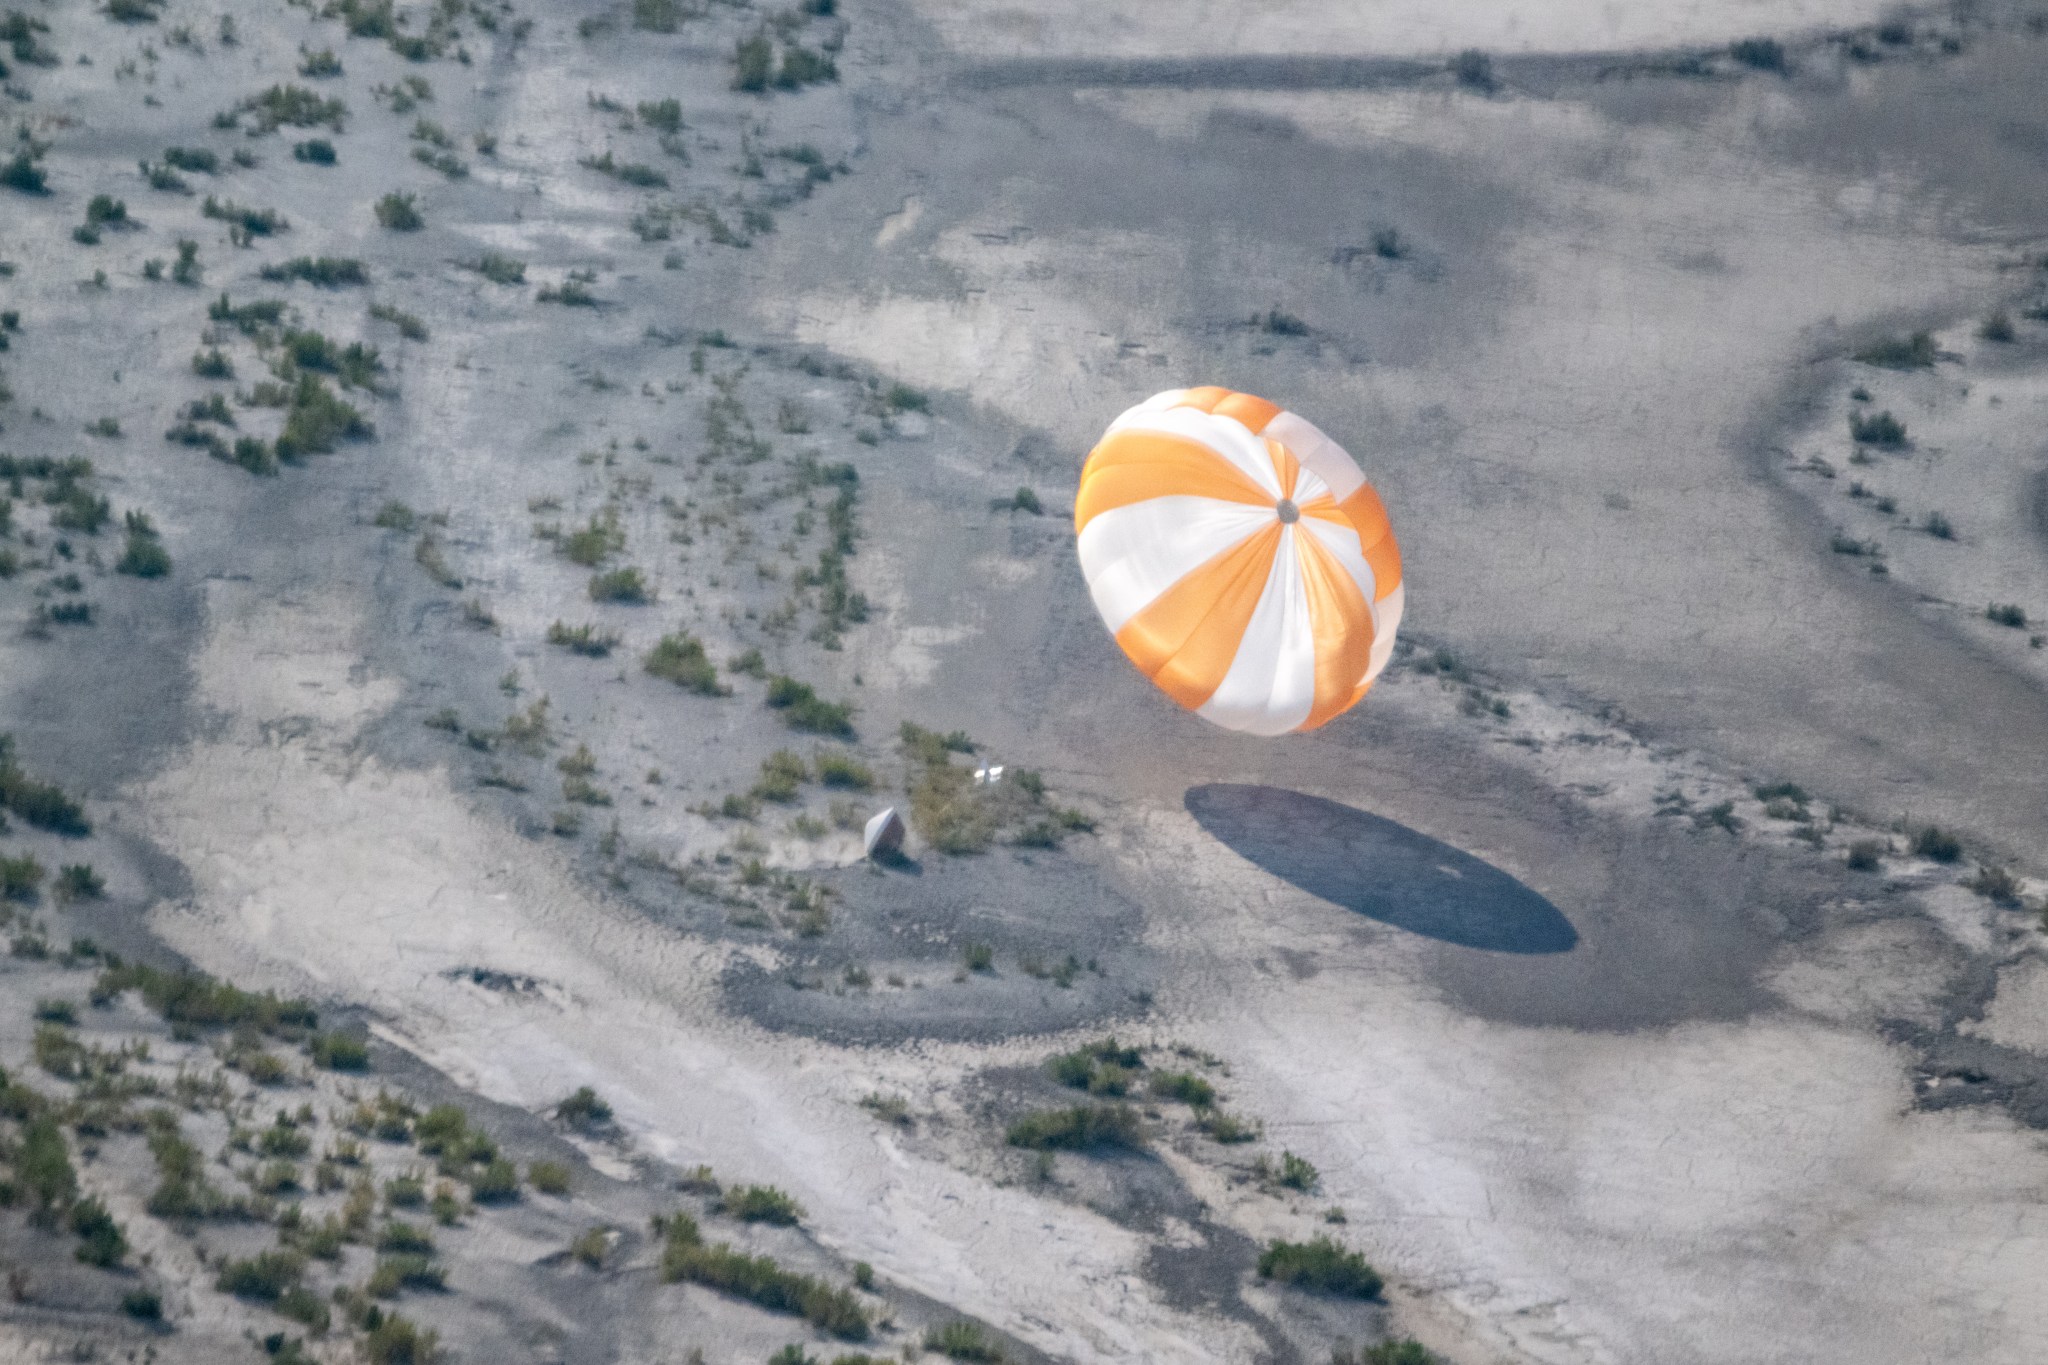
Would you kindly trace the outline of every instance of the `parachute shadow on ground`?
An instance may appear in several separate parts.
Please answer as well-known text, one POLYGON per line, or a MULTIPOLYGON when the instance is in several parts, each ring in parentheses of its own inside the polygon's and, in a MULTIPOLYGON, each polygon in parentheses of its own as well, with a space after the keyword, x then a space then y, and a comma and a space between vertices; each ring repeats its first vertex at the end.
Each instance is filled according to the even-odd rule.
POLYGON ((1579 937, 1569 920, 1546 898, 1485 861, 1398 823, 1326 799, 1274 787, 1238 784, 1209 784, 1188 789, 1183 805, 1204 829, 1242 857, 1304 891, 1394 927, 1459 946, 1517 954, 1553 954, 1573 950, 1579 937))

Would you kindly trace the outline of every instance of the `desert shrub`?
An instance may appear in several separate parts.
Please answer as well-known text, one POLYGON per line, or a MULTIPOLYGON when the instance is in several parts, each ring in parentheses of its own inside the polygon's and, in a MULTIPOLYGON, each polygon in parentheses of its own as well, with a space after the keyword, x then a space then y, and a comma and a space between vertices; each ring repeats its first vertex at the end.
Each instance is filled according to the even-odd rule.
POLYGON ((528 1181, 537 1192, 555 1196, 562 1196, 569 1193, 571 1186, 571 1171, 566 1164, 550 1160, 540 1160, 529 1164, 527 1176, 528 1181))
POLYGON ((2028 617, 2023 608, 2017 604, 1993 604, 1988 605, 1985 612, 1986 619, 1996 624, 2012 628, 2023 628, 2027 625, 2028 617))
POLYGON ((619 642, 619 634, 588 623, 572 628, 565 621, 558 620, 550 626, 547 635, 548 642, 567 649, 575 654, 587 657, 606 657, 619 642))
POLYGON ((128 1245, 124 1232, 108 1212, 103 1202, 96 1197, 79 1201, 72 1206, 69 1219, 72 1232, 81 1240, 75 1254, 79 1261, 98 1267, 110 1267, 118 1264, 127 1253, 128 1245))
POLYGON ((1247 1122, 1220 1110, 1213 1109, 1199 1116, 1198 1124, 1203 1132, 1213 1140, 1226 1145, 1255 1141, 1261 1133, 1257 1124, 1247 1122))
POLYGON ((653 591, 640 568, 627 566, 593 575, 588 584, 588 594, 593 601, 643 605, 653 600, 653 591))
POLYGON ((1380 1342, 1368 1347, 1353 1349, 1340 1347, 1333 1351, 1329 1365, 1443 1365, 1442 1359, 1411 1338, 1399 1338, 1380 1342))
POLYGON ((314 138, 295 143, 293 147, 293 158, 299 162, 321 166, 334 166, 338 160, 336 150, 331 141, 323 138, 314 138))
POLYGON ((325 288, 367 285, 369 281, 368 273, 362 262, 356 258, 318 257, 300 256, 284 262, 265 266, 258 272, 263 280, 277 282, 303 281, 325 288))
POLYGON ((508 1202, 519 1198, 520 1182, 517 1168, 508 1160, 501 1157, 490 1161, 470 1176, 469 1181, 473 1197, 480 1203, 508 1202))
POLYGON ((1138 1112, 1123 1103, 1087 1103, 1074 1106, 1033 1111, 1012 1122, 1005 1131, 1006 1142, 1012 1146, 1038 1150, 1060 1149, 1082 1151, 1106 1149, 1143 1150, 1148 1143, 1138 1112))
POLYGON ((679 100, 669 98, 657 102, 643 101, 637 105, 637 113, 642 122, 661 132, 673 135, 680 132, 684 127, 679 100))
POLYGON ((1952 863, 1960 859, 1963 850, 1959 839, 1951 833, 1936 826, 1929 825, 1915 832, 1910 845, 1913 855, 1944 863, 1952 863))
POLYGON ((502 285, 515 285, 525 283, 525 263, 515 258, 495 252, 487 252, 471 267, 491 282, 502 285))
POLYGON ((143 1287, 127 1292, 121 1302, 122 1312, 143 1322, 156 1322, 162 1319, 162 1302, 160 1294, 154 1289, 143 1287))
POLYGON ((434 1252, 434 1239, 408 1222, 394 1218, 377 1235, 377 1250, 407 1254, 411 1257, 431 1257, 434 1252))
POLYGON ((362 1347, 368 1365, 430 1365, 441 1358, 437 1333, 429 1329, 422 1329, 401 1315, 391 1312, 369 1328, 362 1347))
POLYGON ((279 998, 274 992, 251 993, 197 972, 167 971, 135 962, 104 969, 91 989, 95 1002, 109 1000, 130 989, 139 990, 150 1007, 169 1022, 197 1027, 248 1027, 262 1033, 296 1036, 317 1026, 317 1013, 305 1000, 279 998))
POLYGON ((171 558, 157 537, 130 529, 124 549, 115 566, 117 572, 145 579, 159 578, 168 575, 172 566, 171 558))
POLYGON ((393 231, 416 231, 424 227, 424 219, 417 208, 416 196, 410 193, 390 192, 381 197, 374 206, 375 217, 380 226, 393 231))
POLYGON ((761 775, 752 790, 752 795, 762 800, 788 804, 796 800, 802 783, 808 776, 808 770, 802 759, 790 750, 780 750, 762 762, 761 775))
MULTIPOLYGON (((319 377, 301 373, 291 393, 284 426, 273 446, 276 459, 291 462, 310 454, 331 452, 340 440, 368 440, 375 432, 361 411, 333 392, 319 377)), ((238 442, 236 461, 244 461, 238 442)))
POLYGON ((864 1341, 871 1331, 867 1311, 850 1291, 830 1286, 815 1277, 788 1271, 768 1256, 748 1256, 725 1244, 705 1245, 694 1220, 679 1212, 661 1224, 666 1239, 660 1268, 665 1281, 688 1280, 746 1300, 773 1311, 799 1315, 820 1329, 845 1340, 864 1341))
POLYGON ((570 1243, 568 1250, 575 1259, 594 1269, 601 1269, 611 1246, 610 1230, 600 1224, 585 1230, 570 1243))
POLYGON ((2004 310, 2000 309, 1995 311, 1983 320, 1977 331, 1978 338, 1996 343, 2011 343, 2015 338, 2015 331, 2011 318, 2004 310))
POLYGON ((954 1319, 927 1329, 923 1338, 923 1348, 939 1352, 953 1360, 973 1362, 1000 1362, 1004 1359, 1001 1350, 978 1323, 963 1319, 954 1319))
POLYGON ((363 1040, 340 1033, 319 1034, 313 1039, 310 1048, 313 1059, 318 1066, 329 1070, 351 1072, 363 1072, 370 1069, 369 1053, 363 1040))
POLYGON ((1729 53, 1736 61, 1758 70, 1777 72, 1783 72, 1787 67, 1785 50, 1778 40, 1767 38, 1751 38, 1737 41, 1730 46, 1729 53))
POLYGON ((33 827, 72 837, 83 837, 91 834, 91 826, 85 817, 82 805, 64 793, 57 785, 32 778, 19 767, 13 757, 12 737, 0 732, 0 807, 33 827))
POLYGON ((55 1214, 70 1204, 77 1194, 76 1176, 63 1135, 54 1118, 46 1112, 30 1117, 24 1127, 14 1157, 14 1181, 19 1190, 33 1199, 40 1221, 53 1221, 55 1214))
POLYGON ((1856 442, 1890 448, 1903 447, 1906 442, 1906 428, 1886 409, 1869 416, 1853 411, 1847 416, 1851 436, 1856 442))
POLYGON ((1883 840, 1867 839, 1855 841, 1850 845, 1845 858, 1846 866, 1852 870, 1873 871, 1880 869, 1882 856, 1890 850, 1883 840))
POLYGON ((843 790, 868 791, 875 785, 872 770, 852 754, 841 751, 828 751, 818 753, 815 762, 817 780, 828 788, 843 790))
POLYGON ((772 41, 763 31, 737 43, 734 56, 735 72, 732 82, 732 89, 750 93, 765 93, 773 74, 774 51, 772 41))
POLYGON ((1259 1277, 1293 1286, 1348 1298, 1369 1299, 1378 1297, 1384 1280, 1358 1253, 1349 1251, 1324 1234, 1302 1244, 1275 1239, 1261 1252, 1256 1266, 1259 1277))
POLYGON ((374 304, 368 309, 370 317, 393 324, 405 340, 424 341, 429 337, 428 329, 422 320, 415 315, 401 310, 390 304, 374 304))
POLYGON ((1319 1172, 1313 1164, 1291 1152, 1283 1152, 1281 1165, 1276 1177, 1277 1184, 1306 1193, 1314 1190, 1320 1182, 1319 1172))
POLYGON ((1932 335, 1924 330, 1905 338, 1895 337, 1886 338, 1856 353, 1853 358, 1860 362, 1879 367, 1904 370, 1933 367, 1937 358, 1937 350, 1932 335))
POLYGON ((583 1128, 607 1122, 613 1117, 612 1108, 590 1087, 585 1085, 555 1106, 555 1118, 576 1127, 583 1128))
POLYGON ((1216 1099, 1215 1087, 1207 1080, 1191 1072, 1159 1072, 1151 1077, 1149 1088, 1153 1096, 1177 1101, 1199 1108, 1214 1106, 1216 1099))
POLYGON ((784 49, 782 63, 774 78, 774 84, 778 89, 793 90, 807 84, 835 81, 839 74, 832 56, 792 43, 784 49))
POLYGON ((781 713, 784 723, 795 731, 852 739, 854 732, 851 720, 853 709, 852 703, 831 703, 819 697, 812 686, 783 675, 770 676, 765 704, 781 713))
POLYGON ((25 148, 0 165, 0 185, 24 194, 43 195, 48 193, 46 173, 38 163, 40 153, 25 148))
POLYGON ((247 236, 267 236, 289 230, 290 223, 274 210, 253 208, 209 195, 202 204, 202 213, 206 217, 224 221, 247 236))
POLYGON ((379 1257, 365 1286, 365 1293, 374 1298, 395 1298, 405 1289, 440 1291, 445 1289, 445 1271, 427 1255, 403 1253, 379 1257))
POLYGON ((305 1267, 305 1259, 300 1253, 290 1250, 273 1250, 260 1253, 254 1257, 222 1263, 215 1288, 242 1298, 274 1302, 288 1289, 299 1282, 305 1267))
POLYGON ((1954 526, 1944 514, 1937 511, 1928 514, 1923 523, 1923 528, 1929 535, 1939 539, 1950 540, 1955 538, 1954 526))
POLYGON ((254 115, 257 132, 269 133, 282 126, 309 127, 325 125, 339 133, 347 113, 346 106, 340 99, 324 99, 314 91, 293 83, 273 86, 240 102, 234 112, 254 115))
POLYGON ((1999 904, 2016 904, 2021 892, 2021 881, 2006 867, 1986 864, 1980 867, 1977 873, 1963 884, 1970 890, 1999 904))
POLYGON ((715 666, 711 663, 701 642, 689 634, 680 632, 663 636, 642 660, 646 672, 692 692, 707 696, 727 696, 731 690, 719 681, 715 666))
POLYGON ((801 1219, 803 1210, 790 1195, 774 1186, 750 1185, 726 1190, 720 1201, 720 1211, 746 1222, 764 1222, 778 1226, 795 1226, 801 1219))
POLYGON ((625 535, 617 524, 615 515, 608 513, 601 517, 595 517, 586 525, 561 538, 558 545, 559 552, 573 563, 586 567, 596 567, 625 548, 625 535))
POLYGON ((1498 87, 1489 55, 1477 49, 1467 49, 1457 54, 1450 64, 1450 72, 1460 86, 1489 94, 1498 87))
POLYGON ((996 814, 984 789, 975 787, 969 770, 945 764, 926 766, 914 776, 910 794, 910 818, 919 835, 938 851, 958 856, 986 851, 993 839, 997 828, 996 814))
POLYGON ((208 350, 195 353, 192 359, 192 371, 200 377, 210 379, 231 379, 235 375, 231 360, 217 346, 208 350))

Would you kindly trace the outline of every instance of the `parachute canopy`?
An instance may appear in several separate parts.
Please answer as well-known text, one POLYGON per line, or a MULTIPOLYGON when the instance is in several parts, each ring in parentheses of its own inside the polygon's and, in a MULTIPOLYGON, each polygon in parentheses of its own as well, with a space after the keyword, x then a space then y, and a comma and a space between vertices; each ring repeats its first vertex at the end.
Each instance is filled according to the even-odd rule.
POLYGON ((1080 563, 1098 612, 1132 662, 1177 703, 1226 728, 1267 736, 1319 727, 1360 700, 1390 659, 1403 602, 1400 556, 1382 502, 1347 452, 1309 422, 1260 398, 1215 386, 1162 392, 1119 415, 1090 455, 1082 473, 1075 513, 1080 563))

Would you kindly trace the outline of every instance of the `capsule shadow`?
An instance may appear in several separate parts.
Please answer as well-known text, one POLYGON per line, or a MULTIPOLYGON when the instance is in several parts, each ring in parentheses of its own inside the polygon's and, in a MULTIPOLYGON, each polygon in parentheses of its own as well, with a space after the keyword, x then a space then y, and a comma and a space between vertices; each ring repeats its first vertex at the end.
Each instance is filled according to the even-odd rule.
POLYGON ((1248 861, 1306 892, 1389 925, 1457 946, 1515 954, 1552 954, 1572 951, 1580 937, 1568 919, 1546 898, 1485 861, 1393 821, 1319 797, 1268 786, 1211 783, 1188 790, 1184 807, 1207 832, 1248 861))

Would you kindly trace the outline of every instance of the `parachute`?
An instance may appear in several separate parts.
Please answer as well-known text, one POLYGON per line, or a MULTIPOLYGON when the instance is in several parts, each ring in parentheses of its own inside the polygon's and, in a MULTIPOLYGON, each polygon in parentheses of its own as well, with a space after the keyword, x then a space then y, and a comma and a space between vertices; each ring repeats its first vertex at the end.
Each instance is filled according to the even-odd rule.
POLYGON ((1263 399, 1217 387, 1164 391, 1120 414, 1088 456, 1074 509, 1080 563, 1096 608, 1127 657, 1176 703, 1225 728, 1267 736, 1319 727, 1360 701, 1390 659, 1404 600, 1399 552, 1383 504, 1348 453, 1309 422, 1263 399))

